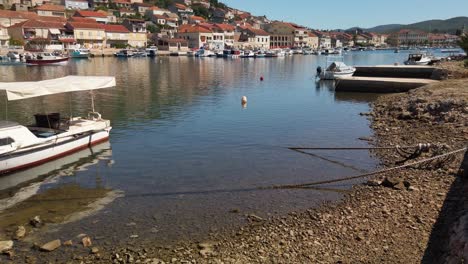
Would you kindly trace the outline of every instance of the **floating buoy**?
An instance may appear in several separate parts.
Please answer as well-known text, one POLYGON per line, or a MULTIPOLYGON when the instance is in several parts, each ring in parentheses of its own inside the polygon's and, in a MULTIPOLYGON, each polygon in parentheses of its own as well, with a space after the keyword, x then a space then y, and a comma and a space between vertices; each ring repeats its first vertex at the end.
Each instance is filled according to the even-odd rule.
POLYGON ((245 96, 244 95, 241 99, 241 101, 242 105, 246 105, 247 103, 247 97, 245 96))
POLYGON ((262 75, 260 78, 260 81, 264 81, 264 77, 262 75))

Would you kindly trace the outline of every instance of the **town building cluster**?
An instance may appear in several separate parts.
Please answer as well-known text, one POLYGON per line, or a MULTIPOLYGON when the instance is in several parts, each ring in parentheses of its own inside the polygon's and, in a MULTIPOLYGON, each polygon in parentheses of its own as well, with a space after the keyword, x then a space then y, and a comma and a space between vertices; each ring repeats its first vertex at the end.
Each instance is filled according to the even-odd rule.
POLYGON ((220 50, 227 48, 252 49, 262 49, 304 47, 315 49, 321 49, 357 46, 371 46, 380 47, 388 45, 449 45, 455 43, 459 37, 446 34, 432 34, 415 30, 404 30, 390 35, 359 31, 351 32, 314 30, 292 23, 268 20, 265 16, 254 16, 247 12, 226 7, 213 6, 209 0, 175 0, 165 8, 160 7, 138 0, 0 0, 5 10, 0 10, 0 46, 22 46, 33 49, 45 46, 48 49, 65 49, 79 47, 96 49, 134 47, 145 47, 149 45, 156 45, 162 50, 176 51, 202 48, 220 50), (202 17, 200 10, 210 11, 202 17))

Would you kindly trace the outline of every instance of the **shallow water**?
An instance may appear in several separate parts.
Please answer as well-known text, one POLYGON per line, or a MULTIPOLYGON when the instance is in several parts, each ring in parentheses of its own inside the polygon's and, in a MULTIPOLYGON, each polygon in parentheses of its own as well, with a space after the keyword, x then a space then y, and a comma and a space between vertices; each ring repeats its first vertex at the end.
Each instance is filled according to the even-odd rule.
MULTIPOLYGON (((99 91, 96 96, 97 111, 112 121, 113 128, 109 144, 99 146, 43 166, 0 178, 2 205, 23 201, 12 199, 22 195, 24 202, 34 198, 36 193, 53 193, 51 189, 66 189, 71 185, 86 189, 122 191, 124 195, 93 216, 63 226, 60 233, 64 238, 85 232, 111 240, 124 240, 137 233, 141 239, 175 240, 202 236, 208 232, 245 223, 245 214, 254 213, 263 217, 308 208, 326 201, 339 199, 342 194, 339 190, 347 190, 353 182, 327 186, 322 190, 260 190, 256 188, 275 185, 301 183, 347 176, 376 168, 377 162, 367 151, 311 152, 316 156, 306 155, 289 150, 288 146, 367 146, 357 138, 371 135, 368 120, 358 113, 369 111, 369 105, 377 96, 368 94, 334 93, 331 83, 317 83, 314 79, 316 66, 325 64, 325 56, 294 56, 285 58, 230 60, 207 58, 203 59, 182 57, 140 58, 123 59, 109 58, 96 58, 88 60, 73 60, 66 66, 0 66, 0 76, 3 81, 18 81, 48 79, 70 75, 114 75, 117 79, 117 87, 99 91), (239 98, 248 96, 248 105, 243 109, 239 98), (20 187, 10 188, 25 181, 20 187)), ((75 93, 8 103, 8 113, 1 107, 0 116, 26 123, 32 122, 32 114, 39 112, 57 112, 84 116, 90 109, 90 96, 86 93, 75 93)), ((402 62, 408 53, 395 54, 391 51, 351 52, 344 56, 348 65, 372 65, 402 62)))

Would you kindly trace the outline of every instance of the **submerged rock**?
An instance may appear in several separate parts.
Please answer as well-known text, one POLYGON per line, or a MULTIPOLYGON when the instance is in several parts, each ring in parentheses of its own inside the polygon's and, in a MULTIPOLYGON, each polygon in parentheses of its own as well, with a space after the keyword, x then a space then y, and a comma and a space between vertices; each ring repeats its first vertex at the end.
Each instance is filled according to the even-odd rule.
POLYGON ((16 239, 20 239, 24 237, 26 234, 26 230, 24 226, 18 226, 16 231, 15 232, 15 237, 16 239))
POLYGON ((42 226, 43 225, 42 221, 39 216, 36 216, 30 220, 31 227, 32 226, 36 228, 38 228, 42 226))
POLYGON ((61 246, 61 242, 59 239, 48 242, 40 247, 41 250, 44 251, 50 252, 55 250, 61 246))
POLYGON ((82 238, 82 243, 84 247, 90 247, 92 244, 91 238, 87 236, 82 238))
POLYGON ((12 249, 14 244, 12 240, 9 240, 5 241, 0 241, 0 253, 3 253, 8 251, 12 249))

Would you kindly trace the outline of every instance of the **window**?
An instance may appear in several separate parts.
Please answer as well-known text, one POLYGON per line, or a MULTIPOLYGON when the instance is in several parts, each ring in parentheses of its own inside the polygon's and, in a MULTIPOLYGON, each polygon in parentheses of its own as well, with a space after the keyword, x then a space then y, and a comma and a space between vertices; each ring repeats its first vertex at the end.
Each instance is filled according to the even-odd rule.
POLYGON ((11 138, 9 137, 5 137, 7 138, 0 138, 0 146, 4 146, 9 145, 15 141, 11 138))

